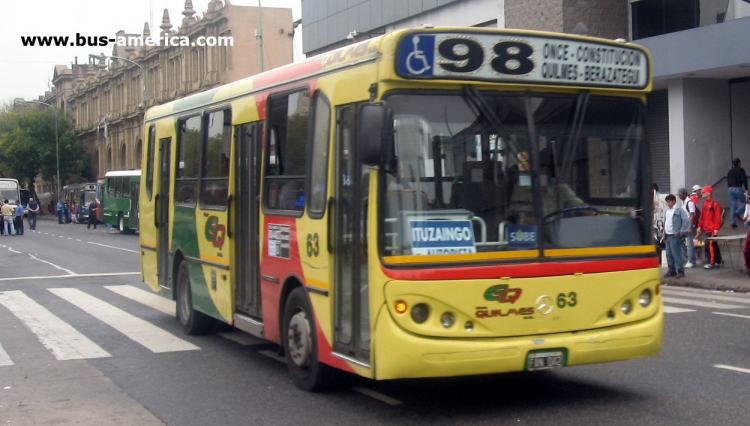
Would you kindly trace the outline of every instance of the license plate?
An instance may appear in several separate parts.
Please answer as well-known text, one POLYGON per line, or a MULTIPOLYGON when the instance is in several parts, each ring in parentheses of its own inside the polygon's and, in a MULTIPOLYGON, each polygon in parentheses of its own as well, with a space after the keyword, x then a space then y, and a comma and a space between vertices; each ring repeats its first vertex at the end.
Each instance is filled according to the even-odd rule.
POLYGON ((565 364, 565 358, 562 350, 551 350, 553 351, 530 352, 527 357, 527 371, 533 371, 557 368, 562 368, 565 364))

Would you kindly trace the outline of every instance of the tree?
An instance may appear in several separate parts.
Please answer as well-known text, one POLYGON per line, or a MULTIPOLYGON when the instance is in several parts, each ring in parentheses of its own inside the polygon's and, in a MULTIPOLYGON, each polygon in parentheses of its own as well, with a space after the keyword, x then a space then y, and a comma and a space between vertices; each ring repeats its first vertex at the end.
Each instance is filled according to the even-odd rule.
POLYGON ((56 111, 49 108, 40 109, 36 106, 31 105, 23 108, 8 109, 0 114, 0 175, 7 177, 13 177, 25 183, 34 191, 34 182, 38 174, 46 181, 55 183, 57 174, 57 149, 59 144, 60 187, 70 180, 79 177, 89 178, 91 168, 89 156, 84 145, 76 133, 73 120, 64 113, 55 118, 56 111), (56 141, 56 119, 58 143, 56 141))

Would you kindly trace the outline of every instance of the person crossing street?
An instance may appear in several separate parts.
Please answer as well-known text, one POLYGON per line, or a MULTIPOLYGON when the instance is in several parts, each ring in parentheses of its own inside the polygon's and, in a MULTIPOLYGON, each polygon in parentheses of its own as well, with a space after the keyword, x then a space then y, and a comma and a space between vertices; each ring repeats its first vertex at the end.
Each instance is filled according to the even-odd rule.
MULTIPOLYGON (((717 236, 722 225, 722 210, 720 205, 713 197, 713 188, 710 186, 704 186, 702 190, 702 196, 704 200, 696 234, 696 240, 704 232, 708 238, 717 236)), ((715 240, 706 240, 706 257, 707 262, 704 268, 709 270, 719 267, 723 262, 718 242, 715 240)))

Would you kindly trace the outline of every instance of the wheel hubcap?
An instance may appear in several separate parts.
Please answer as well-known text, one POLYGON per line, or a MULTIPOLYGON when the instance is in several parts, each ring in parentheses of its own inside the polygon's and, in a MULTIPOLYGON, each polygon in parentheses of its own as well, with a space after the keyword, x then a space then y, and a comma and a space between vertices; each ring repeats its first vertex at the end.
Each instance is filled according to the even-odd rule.
POLYGON ((291 318, 288 331, 288 355, 295 364, 300 367, 307 367, 311 364, 312 350, 312 339, 310 327, 306 315, 304 311, 300 311, 291 318))

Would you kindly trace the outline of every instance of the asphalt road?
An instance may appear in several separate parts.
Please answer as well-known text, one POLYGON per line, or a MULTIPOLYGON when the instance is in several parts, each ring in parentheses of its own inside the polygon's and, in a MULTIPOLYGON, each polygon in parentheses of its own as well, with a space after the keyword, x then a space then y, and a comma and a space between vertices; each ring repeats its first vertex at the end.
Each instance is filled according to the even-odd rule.
POLYGON ((356 378, 343 381, 336 390, 320 394, 304 393, 293 386, 282 359, 277 358, 275 346, 236 332, 194 337, 182 334, 169 301, 154 302, 139 276, 138 236, 111 233, 101 226, 95 231, 80 225, 63 225, 41 220, 37 229, 19 237, 0 237, 0 424, 151 425, 283 425, 296 424, 501 425, 506 424, 743 425, 748 423, 750 378, 750 295, 664 287, 666 317, 664 346, 660 357, 550 371, 461 378, 375 382, 356 378), (77 332, 76 347, 68 348, 48 336, 65 334, 62 323, 77 332))

